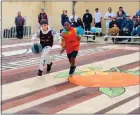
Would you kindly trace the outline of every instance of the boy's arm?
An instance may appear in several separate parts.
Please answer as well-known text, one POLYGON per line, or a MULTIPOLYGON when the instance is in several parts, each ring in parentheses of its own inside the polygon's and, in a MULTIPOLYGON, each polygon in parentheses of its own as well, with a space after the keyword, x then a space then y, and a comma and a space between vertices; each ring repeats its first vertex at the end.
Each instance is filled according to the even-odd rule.
POLYGON ((61 38, 60 34, 53 29, 52 28, 52 33, 54 41, 55 42, 61 44, 61 38))
POLYGON ((37 38, 39 38, 40 32, 40 30, 38 30, 32 37, 32 39, 31 37, 32 42, 37 43, 37 38))
POLYGON ((63 37, 61 43, 62 51, 61 49, 60 54, 62 54, 65 50, 66 47, 65 40, 63 37))

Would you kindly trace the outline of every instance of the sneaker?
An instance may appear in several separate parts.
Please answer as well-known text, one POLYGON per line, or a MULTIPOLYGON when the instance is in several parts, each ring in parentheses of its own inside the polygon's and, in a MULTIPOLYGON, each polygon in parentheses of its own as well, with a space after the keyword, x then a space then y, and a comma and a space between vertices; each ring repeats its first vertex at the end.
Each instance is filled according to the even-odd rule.
POLYGON ((38 72, 38 76, 42 76, 42 71, 40 69, 38 72))
POLYGON ((76 67, 77 66, 71 66, 70 68, 69 75, 72 76, 75 71, 76 67))
POLYGON ((47 72, 50 72, 51 68, 53 63, 51 62, 52 63, 48 65, 47 63, 47 72))

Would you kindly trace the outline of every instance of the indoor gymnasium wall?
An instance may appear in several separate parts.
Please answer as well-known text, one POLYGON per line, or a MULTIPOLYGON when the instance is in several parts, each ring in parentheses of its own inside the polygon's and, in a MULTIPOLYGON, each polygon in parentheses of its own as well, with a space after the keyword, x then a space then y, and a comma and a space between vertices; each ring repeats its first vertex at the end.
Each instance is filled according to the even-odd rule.
POLYGON ((21 11, 23 17, 24 17, 24 15, 27 20, 27 24, 25 25, 28 25, 32 27, 32 32, 35 32, 37 29, 38 15, 40 11, 40 9, 44 7, 44 3, 42 2, 3 2, 2 5, 2 19, 3 23, 2 24, 4 30, 5 28, 8 29, 15 25, 14 21, 18 11, 21 11))

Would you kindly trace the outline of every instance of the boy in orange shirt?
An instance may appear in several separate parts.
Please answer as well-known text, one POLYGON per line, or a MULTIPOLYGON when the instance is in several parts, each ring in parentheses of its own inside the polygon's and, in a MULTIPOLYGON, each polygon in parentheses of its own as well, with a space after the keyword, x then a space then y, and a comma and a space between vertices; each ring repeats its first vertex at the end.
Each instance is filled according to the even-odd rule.
POLYGON ((83 31, 82 29, 83 32, 79 32, 82 31, 77 28, 75 28, 71 27, 70 22, 65 22, 64 27, 64 29, 62 33, 62 38, 63 36, 62 41, 62 45, 61 43, 62 49, 60 53, 61 55, 66 49, 67 56, 69 60, 71 66, 69 71, 69 75, 72 76, 75 71, 76 67, 75 64, 75 60, 79 50, 80 44, 81 35, 83 34, 80 34, 84 32, 84 29, 83 31))

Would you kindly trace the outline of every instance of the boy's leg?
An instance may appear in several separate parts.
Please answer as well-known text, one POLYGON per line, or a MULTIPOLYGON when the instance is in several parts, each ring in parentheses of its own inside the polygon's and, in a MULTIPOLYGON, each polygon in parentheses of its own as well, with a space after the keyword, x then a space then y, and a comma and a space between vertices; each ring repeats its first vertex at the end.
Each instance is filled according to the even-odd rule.
POLYGON ((47 68, 47 72, 50 72, 52 64, 53 64, 51 58, 50 53, 51 47, 47 47, 46 58, 47 68))
POLYGON ((48 64, 50 60, 48 60, 49 54, 49 52, 51 48, 47 47, 44 47, 42 51, 42 53, 40 61, 40 68, 38 74, 40 76, 41 76, 44 68, 45 63, 47 63, 48 64))
POLYGON ((71 66, 70 68, 69 75, 72 75, 75 71, 76 67, 75 64, 75 60, 78 53, 78 51, 74 51, 70 54, 68 54, 69 61, 71 66))

